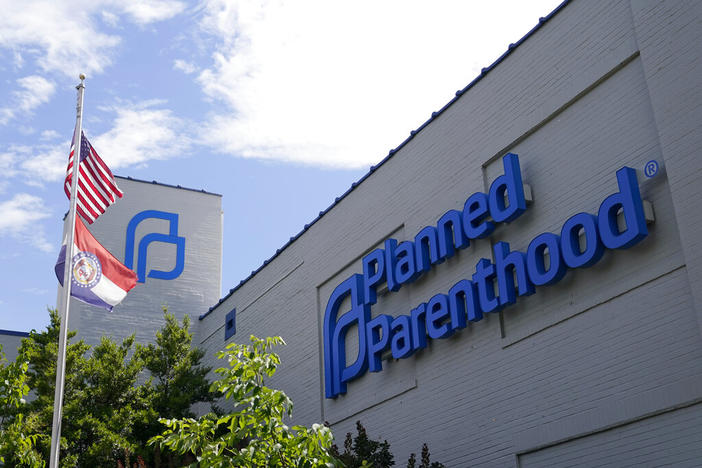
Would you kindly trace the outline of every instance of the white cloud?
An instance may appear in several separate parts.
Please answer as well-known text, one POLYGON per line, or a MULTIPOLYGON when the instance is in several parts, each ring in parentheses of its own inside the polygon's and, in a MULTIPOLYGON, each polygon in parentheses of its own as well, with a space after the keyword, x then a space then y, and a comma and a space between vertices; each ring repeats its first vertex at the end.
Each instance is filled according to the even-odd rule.
POLYGON ((41 132, 40 138, 43 140, 55 140, 61 136, 58 131, 52 130, 45 130, 41 132))
POLYGON ((20 69, 24 64, 24 58, 20 52, 14 49, 13 54, 13 60, 15 68, 20 69))
POLYGON ((118 27, 119 23, 119 16, 114 13, 107 11, 102 11, 101 13, 101 17, 104 22, 108 25, 114 28, 118 27))
POLYGON ((0 153, 0 182, 18 176, 17 180, 27 185, 34 186, 40 186, 47 182, 60 180, 65 174, 69 150, 69 141, 64 141, 58 144, 52 144, 46 143, 34 145, 13 145, 8 148, 8 152, 0 153))
POLYGON ((0 201, 0 236, 9 235, 29 244, 33 245, 42 251, 49 252, 53 251, 53 246, 47 241, 42 228, 38 224, 39 221, 50 216, 42 199, 38 197, 25 193, 18 193, 11 199, 4 201, 0 201))
POLYGON ((9 185, 8 179, 16 175, 17 171, 15 169, 15 159, 11 153, 0 153, 0 173, 3 178, 0 178, 0 194, 4 193, 8 189, 9 185))
POLYGON ((8 107, 4 107, 6 108, 0 108, 0 125, 4 125, 8 122, 13 118, 15 113, 13 112, 12 108, 8 107))
POLYGON ((16 174, 15 165, 15 158, 13 153, 0 153, 0 173, 4 177, 11 177, 16 174))
POLYGON ((111 49, 119 43, 119 38, 105 33, 98 29, 91 18, 92 9, 90 1, 65 2, 50 0, 26 0, 21 2, 6 2, 3 13, 0 17, 0 46, 11 48, 34 48, 38 50, 33 54, 38 65, 46 72, 60 72, 74 78, 77 70, 90 74, 100 72, 111 62, 111 49))
MULTIPOLYGON (((94 136, 85 132, 96 151, 113 171, 127 166, 144 164, 151 160, 162 160, 183 155, 192 147, 192 141, 188 134, 189 128, 185 121, 177 117, 168 109, 156 107, 164 103, 156 100, 136 105, 126 104, 102 109, 114 113, 114 120, 110 131, 94 136)), ((65 173, 70 144, 70 140, 59 140, 57 132, 49 131, 41 135, 49 141, 32 145, 13 145, 4 153, 0 153, 0 181, 23 174, 22 182, 31 186, 41 186, 48 182, 58 181, 65 177, 65 173)))
POLYGON ((31 111, 40 105, 47 102, 55 90, 55 84, 46 79, 37 75, 33 75, 16 80, 23 90, 15 92, 15 95, 18 100, 19 109, 25 112, 31 111))
POLYGON ((14 51, 20 49, 25 50, 25 56, 15 55, 15 63, 21 66, 29 54, 44 72, 61 73, 75 79, 78 71, 90 74, 102 72, 112 62, 114 48, 121 42, 119 36, 105 32, 99 23, 100 17, 107 26, 117 27, 122 16, 142 26, 171 18, 186 9, 183 2, 171 0, 147 0, 139 1, 105 0, 24 0, 20 2, 3 2, 3 12, 0 16, 0 46, 14 51))
POLYGON ((120 0, 114 3, 121 8, 123 12, 129 15, 137 23, 142 25, 171 18, 182 12, 186 6, 184 2, 167 0, 149 0, 127 1, 120 0))
POLYGON ((182 71, 187 74, 191 74, 197 71, 199 69, 195 65, 189 62, 177 58, 174 62, 174 69, 182 71))
POLYGON ((340 2, 321 0, 302 2, 209 0, 205 2, 201 30, 217 40, 211 65, 197 76, 206 96, 221 108, 206 124, 209 144, 215 149, 244 157, 268 158, 334 166, 359 167, 376 163, 442 106, 501 54, 555 7, 561 0, 490 2, 445 1, 432 3, 404 0, 340 2), (504 31, 511 31, 508 39, 504 40, 504 31))
POLYGON ((191 146, 191 141, 186 132, 187 128, 184 121, 177 117, 168 109, 153 108, 154 103, 147 103, 137 106, 128 106, 115 108, 116 117, 111 130, 98 136, 89 138, 93 146, 110 168, 115 169, 131 165, 146 163, 150 160, 168 159, 183 154, 191 146))
POLYGON ((68 142, 60 145, 42 145, 36 148, 32 148, 31 152, 32 156, 25 158, 21 166, 28 176, 24 180, 29 185, 40 185, 44 182, 56 181, 65 177, 69 151, 70 150, 68 142))
POLYGON ((17 80, 20 90, 14 91, 11 106, 0 109, 0 124, 5 124, 12 119, 18 116, 25 116, 41 105, 47 103, 55 91, 55 87, 54 83, 38 75, 31 75, 17 80))

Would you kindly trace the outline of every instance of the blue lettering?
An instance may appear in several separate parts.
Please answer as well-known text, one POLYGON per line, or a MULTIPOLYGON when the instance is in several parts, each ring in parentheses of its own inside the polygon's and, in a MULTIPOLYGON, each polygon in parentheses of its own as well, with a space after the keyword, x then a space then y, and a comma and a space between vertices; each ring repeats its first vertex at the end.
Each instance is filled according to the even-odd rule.
POLYGON ((445 319, 450 316, 450 312, 448 298, 445 294, 437 294, 428 301, 426 308, 426 326, 427 332, 430 338, 435 339, 445 338, 453 334, 454 330, 450 325, 450 323, 444 323, 445 319))
POLYGON ((602 256, 604 252, 604 247, 600 240, 597 225, 597 219, 594 215, 587 213, 578 213, 567 220, 564 224, 561 231, 561 254, 564 262, 570 268, 588 267, 594 265, 602 256), (583 231, 586 245, 585 250, 581 252, 579 239, 581 230, 583 231))
POLYGON ((376 287, 384 281, 385 277, 385 270, 384 251, 381 249, 376 249, 363 258, 363 279, 364 303, 371 305, 377 303, 377 298, 376 287))
POLYGON ((396 262, 395 250, 397 246, 397 241, 394 239, 387 239, 385 242, 385 267, 387 286, 390 291, 398 291, 401 285, 396 282, 394 270, 396 262))
POLYGON ((443 259, 448 258, 453 256, 456 248, 460 249, 465 248, 469 245, 469 241, 464 232, 461 222, 462 213, 456 210, 449 210, 440 218, 437 224, 439 251, 439 257, 443 259))
POLYGON ((515 154, 509 153, 503 157, 504 175, 500 176, 492 182, 489 192, 489 200, 490 214, 495 222, 511 222, 523 213, 526 209, 526 203, 518 156, 515 154), (507 199, 509 204, 505 206, 505 193, 507 193, 507 199))
POLYGON ((369 372, 378 372, 382 370, 381 353, 390 347, 390 333, 392 317, 388 315, 381 314, 370 321, 366 326, 367 328, 366 332, 369 337, 367 338, 368 348, 368 355, 369 359, 368 368, 369 372))
POLYGON ((414 244, 409 241, 404 241, 398 245, 395 251, 396 256, 395 275, 396 281, 400 284, 410 283, 416 279, 420 273, 416 270, 414 244))
POLYGON ((323 328, 325 395, 330 399, 347 392, 347 381, 357 378, 367 371, 378 372, 382 370, 382 354, 389 349, 395 359, 402 359, 427 346, 427 335, 432 339, 447 338, 470 322, 481 321, 484 313, 493 312, 516 302, 517 297, 533 294, 536 286, 555 284, 563 278, 568 268, 584 268, 597 264, 606 249, 626 249, 636 244, 648 235, 642 201, 635 171, 625 166, 616 173, 619 191, 606 197, 599 207, 598 215, 578 213, 567 219, 560 230, 560 235, 548 232, 540 234, 530 242, 525 253, 517 250, 511 251, 508 242, 496 242, 493 247, 494 263, 484 257, 476 263, 472 280, 462 279, 455 283, 446 294, 436 294, 426 303, 419 304, 406 315, 395 317, 383 314, 371 318, 370 305, 377 303, 377 288, 386 280, 389 291, 398 291, 403 284, 411 283, 422 273, 455 254, 456 249, 469 247, 469 240, 484 237, 492 233, 497 223, 513 221, 526 210, 526 205, 517 155, 509 154, 503 158, 504 174, 493 181, 488 194, 476 192, 466 200, 463 211, 448 210, 435 225, 422 228, 413 241, 398 242, 394 239, 385 239, 384 248, 375 249, 363 258, 363 275, 355 274, 337 286, 330 296, 325 312, 323 328), (358 329, 358 353, 353 363, 347 366, 345 345, 348 332, 358 329), (617 222, 618 212, 623 215, 626 228, 620 231, 617 222), (338 314, 343 304, 350 304, 348 312, 338 314), (580 237, 585 237, 582 249, 580 237))
POLYGON ((610 249, 627 249, 641 241, 648 234, 644 212, 635 170, 625 167, 616 172, 620 192, 611 195, 602 202, 598 214, 599 234, 604 246, 610 249), (617 212, 622 208, 627 228, 620 233, 617 225, 617 212))
POLYGON ((412 349, 417 350, 425 348, 427 343, 426 340, 425 315, 425 304, 422 303, 410 312, 412 340, 412 349))
POLYGON ((496 277, 494 265, 488 260, 483 258, 476 265, 476 271, 473 276, 473 282, 478 286, 478 298, 481 310, 486 313, 494 311, 499 308, 499 302, 495 295, 494 284, 493 280, 496 277))
POLYGON ((470 321, 476 322, 482 320, 483 316, 483 312, 480 308, 474 283, 468 280, 464 279, 457 282, 449 291, 449 306, 451 313, 451 325, 454 329, 465 328, 467 324, 466 318, 470 321))
POLYGON ((419 272, 429 271, 432 265, 440 263, 444 261, 444 258, 440 256, 439 252, 437 231, 435 227, 431 226, 427 226, 420 231, 415 237, 414 243, 416 252, 416 270, 419 272))
POLYGON ((466 236, 471 239, 483 238, 489 235, 495 230, 495 223, 486 220, 489 214, 488 197, 484 193, 478 192, 470 196, 465 202, 462 216, 463 218, 463 228, 466 236))
POLYGON ((405 315, 401 315, 394 319, 391 325, 392 335, 391 349, 393 357, 397 359, 405 358, 411 355, 415 351, 412 347, 410 317, 405 315))
POLYGON ((560 280, 565 275, 566 271, 565 265, 561 258, 559 246, 560 242, 559 236, 552 233, 542 233, 532 240, 527 249, 527 265, 530 281, 537 286, 552 284, 560 280), (545 260, 546 249, 548 249, 549 257, 549 265, 546 269, 545 260))
POLYGON ((535 291, 533 283, 529 279, 527 274, 526 255, 519 251, 514 251, 510 252, 509 244, 505 242, 497 242, 493 248, 495 260, 495 266, 498 284, 500 306, 516 303, 514 274, 516 274, 518 287, 519 296, 531 295, 535 291))

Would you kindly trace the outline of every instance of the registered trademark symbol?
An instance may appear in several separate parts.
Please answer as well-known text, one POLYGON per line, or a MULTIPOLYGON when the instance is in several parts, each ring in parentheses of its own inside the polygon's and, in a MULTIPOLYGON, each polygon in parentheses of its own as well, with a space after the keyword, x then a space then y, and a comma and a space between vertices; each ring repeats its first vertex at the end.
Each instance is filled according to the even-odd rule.
POLYGON ((651 161, 647 162, 644 168, 644 173, 648 178, 652 178, 653 177, 657 174, 659 169, 659 165, 657 161, 655 160, 649 160, 651 161))

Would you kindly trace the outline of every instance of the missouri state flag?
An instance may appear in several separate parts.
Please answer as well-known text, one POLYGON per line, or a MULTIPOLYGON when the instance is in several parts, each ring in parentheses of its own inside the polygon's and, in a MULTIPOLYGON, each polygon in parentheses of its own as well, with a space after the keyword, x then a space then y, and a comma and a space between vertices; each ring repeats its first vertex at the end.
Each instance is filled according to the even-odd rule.
MULTIPOLYGON (((126 295, 137 283, 137 275, 118 260, 94 238, 77 215, 74 238, 74 255, 72 261, 71 295, 80 301, 110 310, 122 301, 126 295)), ((66 255, 66 240, 64 240, 55 268, 56 275, 62 287, 66 255)))

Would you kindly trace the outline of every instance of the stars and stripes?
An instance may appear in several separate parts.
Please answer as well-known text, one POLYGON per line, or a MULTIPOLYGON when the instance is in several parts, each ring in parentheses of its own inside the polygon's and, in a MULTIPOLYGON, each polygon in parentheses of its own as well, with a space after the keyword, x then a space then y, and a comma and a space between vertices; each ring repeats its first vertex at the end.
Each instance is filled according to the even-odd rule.
MULTIPOLYGON (((83 133, 81 131, 81 151, 79 169, 79 179, 77 197, 77 211, 90 225, 112 204, 116 201, 115 196, 121 198, 124 194, 117 186, 112 173, 94 149, 83 133)), ((70 200, 75 144, 72 142, 64 188, 65 192, 70 200)))

